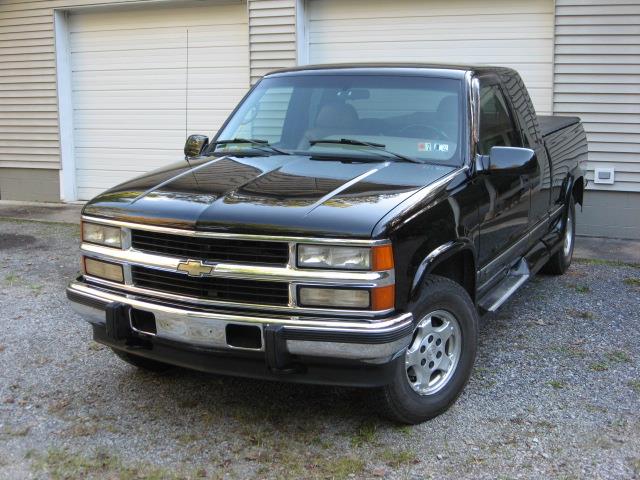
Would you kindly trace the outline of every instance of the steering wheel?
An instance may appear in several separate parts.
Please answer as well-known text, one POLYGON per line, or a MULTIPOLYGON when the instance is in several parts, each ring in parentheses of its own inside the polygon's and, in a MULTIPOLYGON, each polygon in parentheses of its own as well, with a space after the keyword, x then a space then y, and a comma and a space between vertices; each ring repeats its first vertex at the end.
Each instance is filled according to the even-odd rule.
POLYGON ((436 134, 436 139, 449 140, 449 136, 443 131, 435 127, 429 125, 419 124, 411 124, 402 128, 399 133, 402 134, 407 134, 409 130, 414 129, 415 132, 418 129, 422 130, 413 138, 422 138, 422 133, 423 135, 425 130, 436 134))

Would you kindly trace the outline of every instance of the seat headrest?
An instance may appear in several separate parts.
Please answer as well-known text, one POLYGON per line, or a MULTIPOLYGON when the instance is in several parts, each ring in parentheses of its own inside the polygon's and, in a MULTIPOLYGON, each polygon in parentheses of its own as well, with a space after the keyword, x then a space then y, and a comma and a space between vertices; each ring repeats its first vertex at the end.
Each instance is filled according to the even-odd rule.
POLYGON ((458 99, 456 95, 449 95, 442 98, 438 106, 437 111, 438 117, 442 118, 447 117, 451 120, 457 119, 458 103, 458 99))
POLYGON ((316 118, 315 127, 325 128, 332 127, 336 127, 340 128, 353 126, 358 121, 358 116, 356 111, 353 106, 343 103, 335 103, 327 104, 321 108, 316 118))

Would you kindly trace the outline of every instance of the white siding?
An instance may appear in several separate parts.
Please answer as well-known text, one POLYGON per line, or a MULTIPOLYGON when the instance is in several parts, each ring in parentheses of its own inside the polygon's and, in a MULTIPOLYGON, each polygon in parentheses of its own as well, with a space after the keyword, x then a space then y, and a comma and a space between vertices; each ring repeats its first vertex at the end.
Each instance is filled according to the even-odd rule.
POLYGON ((488 1, 466 0, 350 0, 311 0, 307 7, 309 14, 308 34, 310 63, 397 61, 401 62, 490 64, 513 67, 521 73, 539 113, 551 113, 554 10, 552 0, 492 0, 488 1))
POLYGON ((251 83, 255 83, 265 74, 275 69, 296 66, 296 0, 251 0, 249 4, 249 20, 251 67, 251 83))
POLYGON ((554 112, 563 115, 576 115, 581 117, 588 135, 589 145, 588 179, 593 179, 593 168, 600 166, 614 167, 616 172, 614 185, 589 184, 591 189, 636 192, 640 192, 640 0, 556 0, 556 16, 554 112))

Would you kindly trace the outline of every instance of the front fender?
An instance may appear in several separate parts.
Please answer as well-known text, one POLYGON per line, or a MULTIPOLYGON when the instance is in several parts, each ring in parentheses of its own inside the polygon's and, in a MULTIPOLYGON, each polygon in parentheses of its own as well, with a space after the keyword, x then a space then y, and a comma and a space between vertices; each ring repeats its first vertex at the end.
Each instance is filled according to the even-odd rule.
POLYGON ((474 266, 473 270, 475 273, 476 253, 475 246, 471 240, 464 238, 460 238, 445 243, 435 248, 430 253, 426 255, 419 265, 412 280, 411 293, 412 297, 415 294, 425 275, 431 273, 436 267, 460 252, 464 251, 468 251, 472 254, 474 261, 474 266))

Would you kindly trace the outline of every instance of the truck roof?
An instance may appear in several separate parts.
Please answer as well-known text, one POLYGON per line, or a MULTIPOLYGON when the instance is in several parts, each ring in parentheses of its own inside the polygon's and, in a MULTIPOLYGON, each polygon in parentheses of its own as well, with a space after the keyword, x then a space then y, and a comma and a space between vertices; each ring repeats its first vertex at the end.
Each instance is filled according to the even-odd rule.
POLYGON ((442 76, 450 78, 463 78, 466 72, 472 71, 480 73, 487 72, 494 72, 502 70, 508 70, 504 67, 464 65, 452 64, 408 63, 346 63, 342 64, 325 64, 307 65, 294 67, 272 71, 264 76, 314 75, 323 74, 374 74, 387 73, 404 74, 418 74, 442 76))

